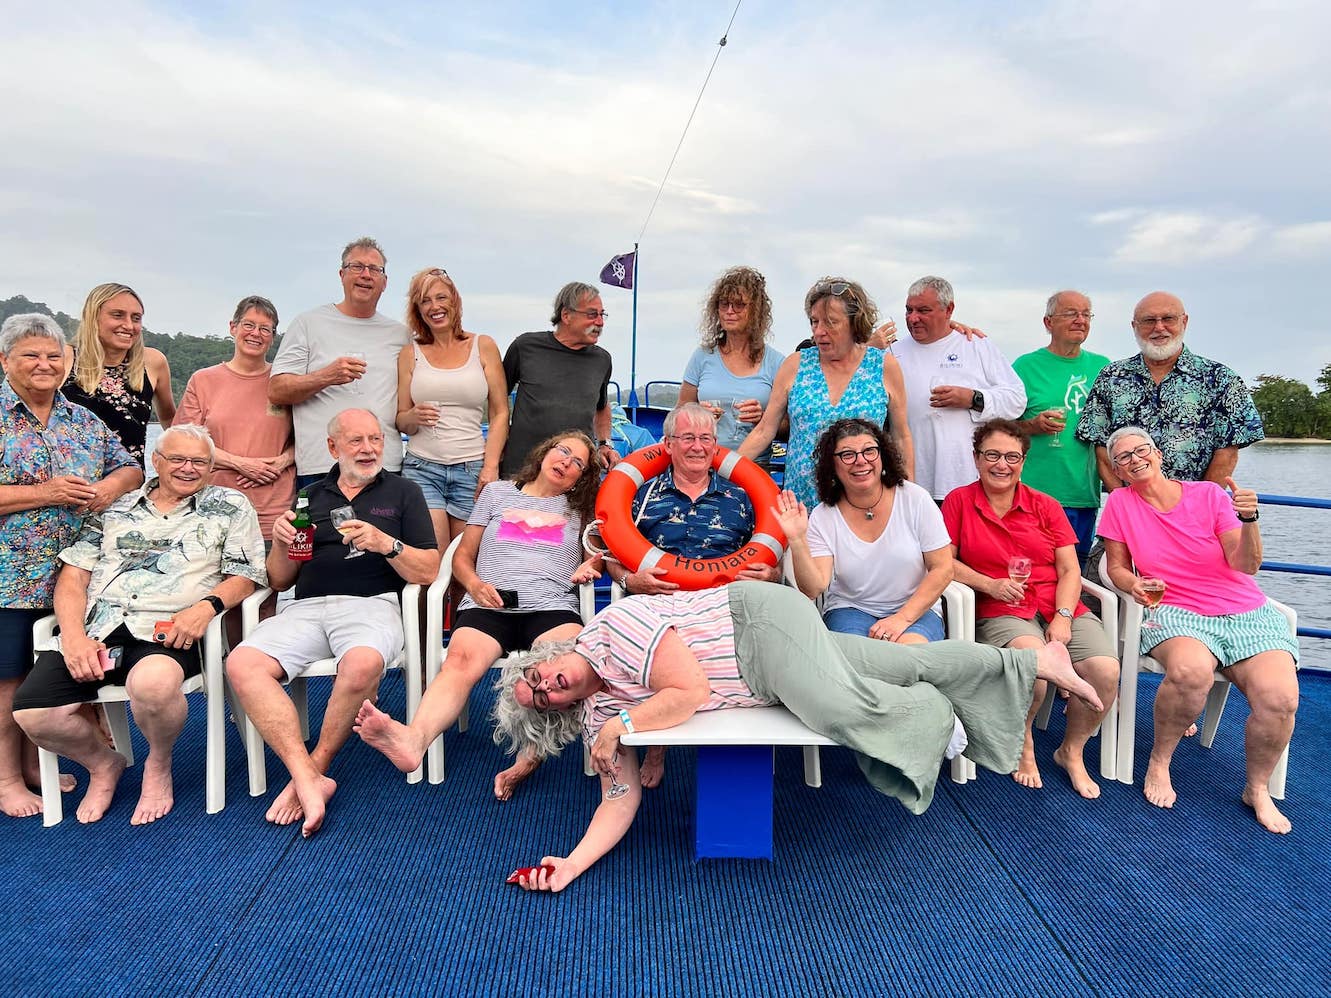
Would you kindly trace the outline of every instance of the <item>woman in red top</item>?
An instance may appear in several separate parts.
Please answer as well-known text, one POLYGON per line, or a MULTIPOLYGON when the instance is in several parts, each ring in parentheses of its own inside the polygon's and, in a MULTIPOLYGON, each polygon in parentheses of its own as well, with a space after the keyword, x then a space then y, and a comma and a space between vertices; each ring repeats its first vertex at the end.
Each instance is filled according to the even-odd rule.
MULTIPOLYGON (((1081 575, 1075 549, 1077 539, 1058 500, 1021 484, 1020 473, 1030 442, 1024 427, 1016 421, 997 419, 979 425, 974 436, 974 457, 979 480, 951 491, 941 509, 952 543, 956 580, 976 590, 976 635, 979 640, 998 647, 1037 648, 1054 641, 1067 645, 1077 672, 1094 686, 1105 708, 1097 713, 1082 703, 1069 703, 1065 736, 1053 759, 1066 770, 1075 790, 1085 798, 1099 797, 1099 788, 1086 769, 1083 759, 1085 745, 1112 703, 1118 683, 1119 663, 1099 620, 1080 603, 1081 575), (1019 558, 1030 559, 1024 569, 1013 562, 1019 558)), ((1026 722, 1025 746, 1014 779, 1023 786, 1039 788, 1042 784, 1034 753, 1031 724, 1046 693, 1038 682, 1026 722)))

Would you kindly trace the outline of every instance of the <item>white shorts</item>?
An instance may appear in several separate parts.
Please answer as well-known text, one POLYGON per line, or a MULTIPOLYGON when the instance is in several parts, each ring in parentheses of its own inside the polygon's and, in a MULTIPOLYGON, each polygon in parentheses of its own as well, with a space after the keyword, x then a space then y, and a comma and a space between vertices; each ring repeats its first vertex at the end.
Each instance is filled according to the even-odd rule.
POLYGON ((403 650, 404 637, 397 593, 388 593, 372 597, 344 596, 312 597, 293 601, 287 609, 259 624, 249 638, 237 647, 250 647, 277 660, 290 680, 299 676, 313 663, 330 658, 341 659, 351 648, 368 647, 380 654, 386 666, 396 660, 403 650))

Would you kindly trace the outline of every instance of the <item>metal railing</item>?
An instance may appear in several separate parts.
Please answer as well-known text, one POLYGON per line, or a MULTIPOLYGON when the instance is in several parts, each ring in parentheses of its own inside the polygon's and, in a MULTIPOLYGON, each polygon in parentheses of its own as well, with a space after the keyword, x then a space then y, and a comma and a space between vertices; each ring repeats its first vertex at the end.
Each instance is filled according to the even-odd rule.
MULTIPOLYGON (((1258 493, 1258 499, 1261 504, 1331 510, 1331 500, 1316 498, 1258 493)), ((1326 577, 1331 577, 1331 567, 1301 563, 1292 563, 1263 561, 1261 569, 1267 571, 1326 577)), ((1308 627, 1300 625, 1296 631, 1300 636, 1331 640, 1331 629, 1318 627, 1308 627)))

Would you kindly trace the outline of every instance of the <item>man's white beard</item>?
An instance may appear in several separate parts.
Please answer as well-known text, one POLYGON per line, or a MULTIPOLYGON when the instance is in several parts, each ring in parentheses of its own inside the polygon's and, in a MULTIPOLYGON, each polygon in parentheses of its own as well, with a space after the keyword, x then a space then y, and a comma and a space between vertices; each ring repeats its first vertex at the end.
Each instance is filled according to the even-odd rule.
POLYGON ((1142 355, 1149 360, 1159 362, 1169 360, 1180 354, 1183 346, 1183 338, 1181 333, 1165 343, 1157 345, 1137 333, 1136 338, 1142 355))

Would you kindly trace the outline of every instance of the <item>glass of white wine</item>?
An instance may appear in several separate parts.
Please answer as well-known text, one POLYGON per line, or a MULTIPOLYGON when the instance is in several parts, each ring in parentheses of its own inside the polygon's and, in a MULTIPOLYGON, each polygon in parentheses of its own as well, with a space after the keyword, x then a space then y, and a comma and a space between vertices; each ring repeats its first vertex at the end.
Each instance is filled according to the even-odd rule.
POLYGON ((1057 420, 1061 424, 1060 429, 1051 435, 1048 446, 1052 448, 1063 448, 1062 431, 1066 424, 1067 409, 1063 407, 1056 407, 1046 411, 1048 416, 1057 420))
POLYGON ((1162 600, 1166 590, 1166 584, 1164 580, 1157 578, 1142 578, 1141 587, 1147 602, 1142 628, 1153 629, 1161 627, 1155 618, 1157 608, 1162 600))
MULTIPOLYGON (((345 354, 347 358, 365 363, 366 359, 365 353, 360 351, 350 351, 345 354)), ((352 394, 359 395, 363 393, 359 378, 351 382, 348 386, 352 394)))
MULTIPOLYGON (((346 523, 359 519, 353 506, 346 505, 330 510, 330 520, 337 531, 344 536, 348 533, 351 528, 347 527, 346 523)), ((349 559, 363 555, 364 551, 358 549, 353 541, 348 541, 349 552, 344 557, 349 559)))
POLYGON ((1025 556, 1012 556, 1008 562, 1008 575, 1009 579, 1023 586, 1029 581, 1032 571, 1032 562, 1030 558, 1025 556))

